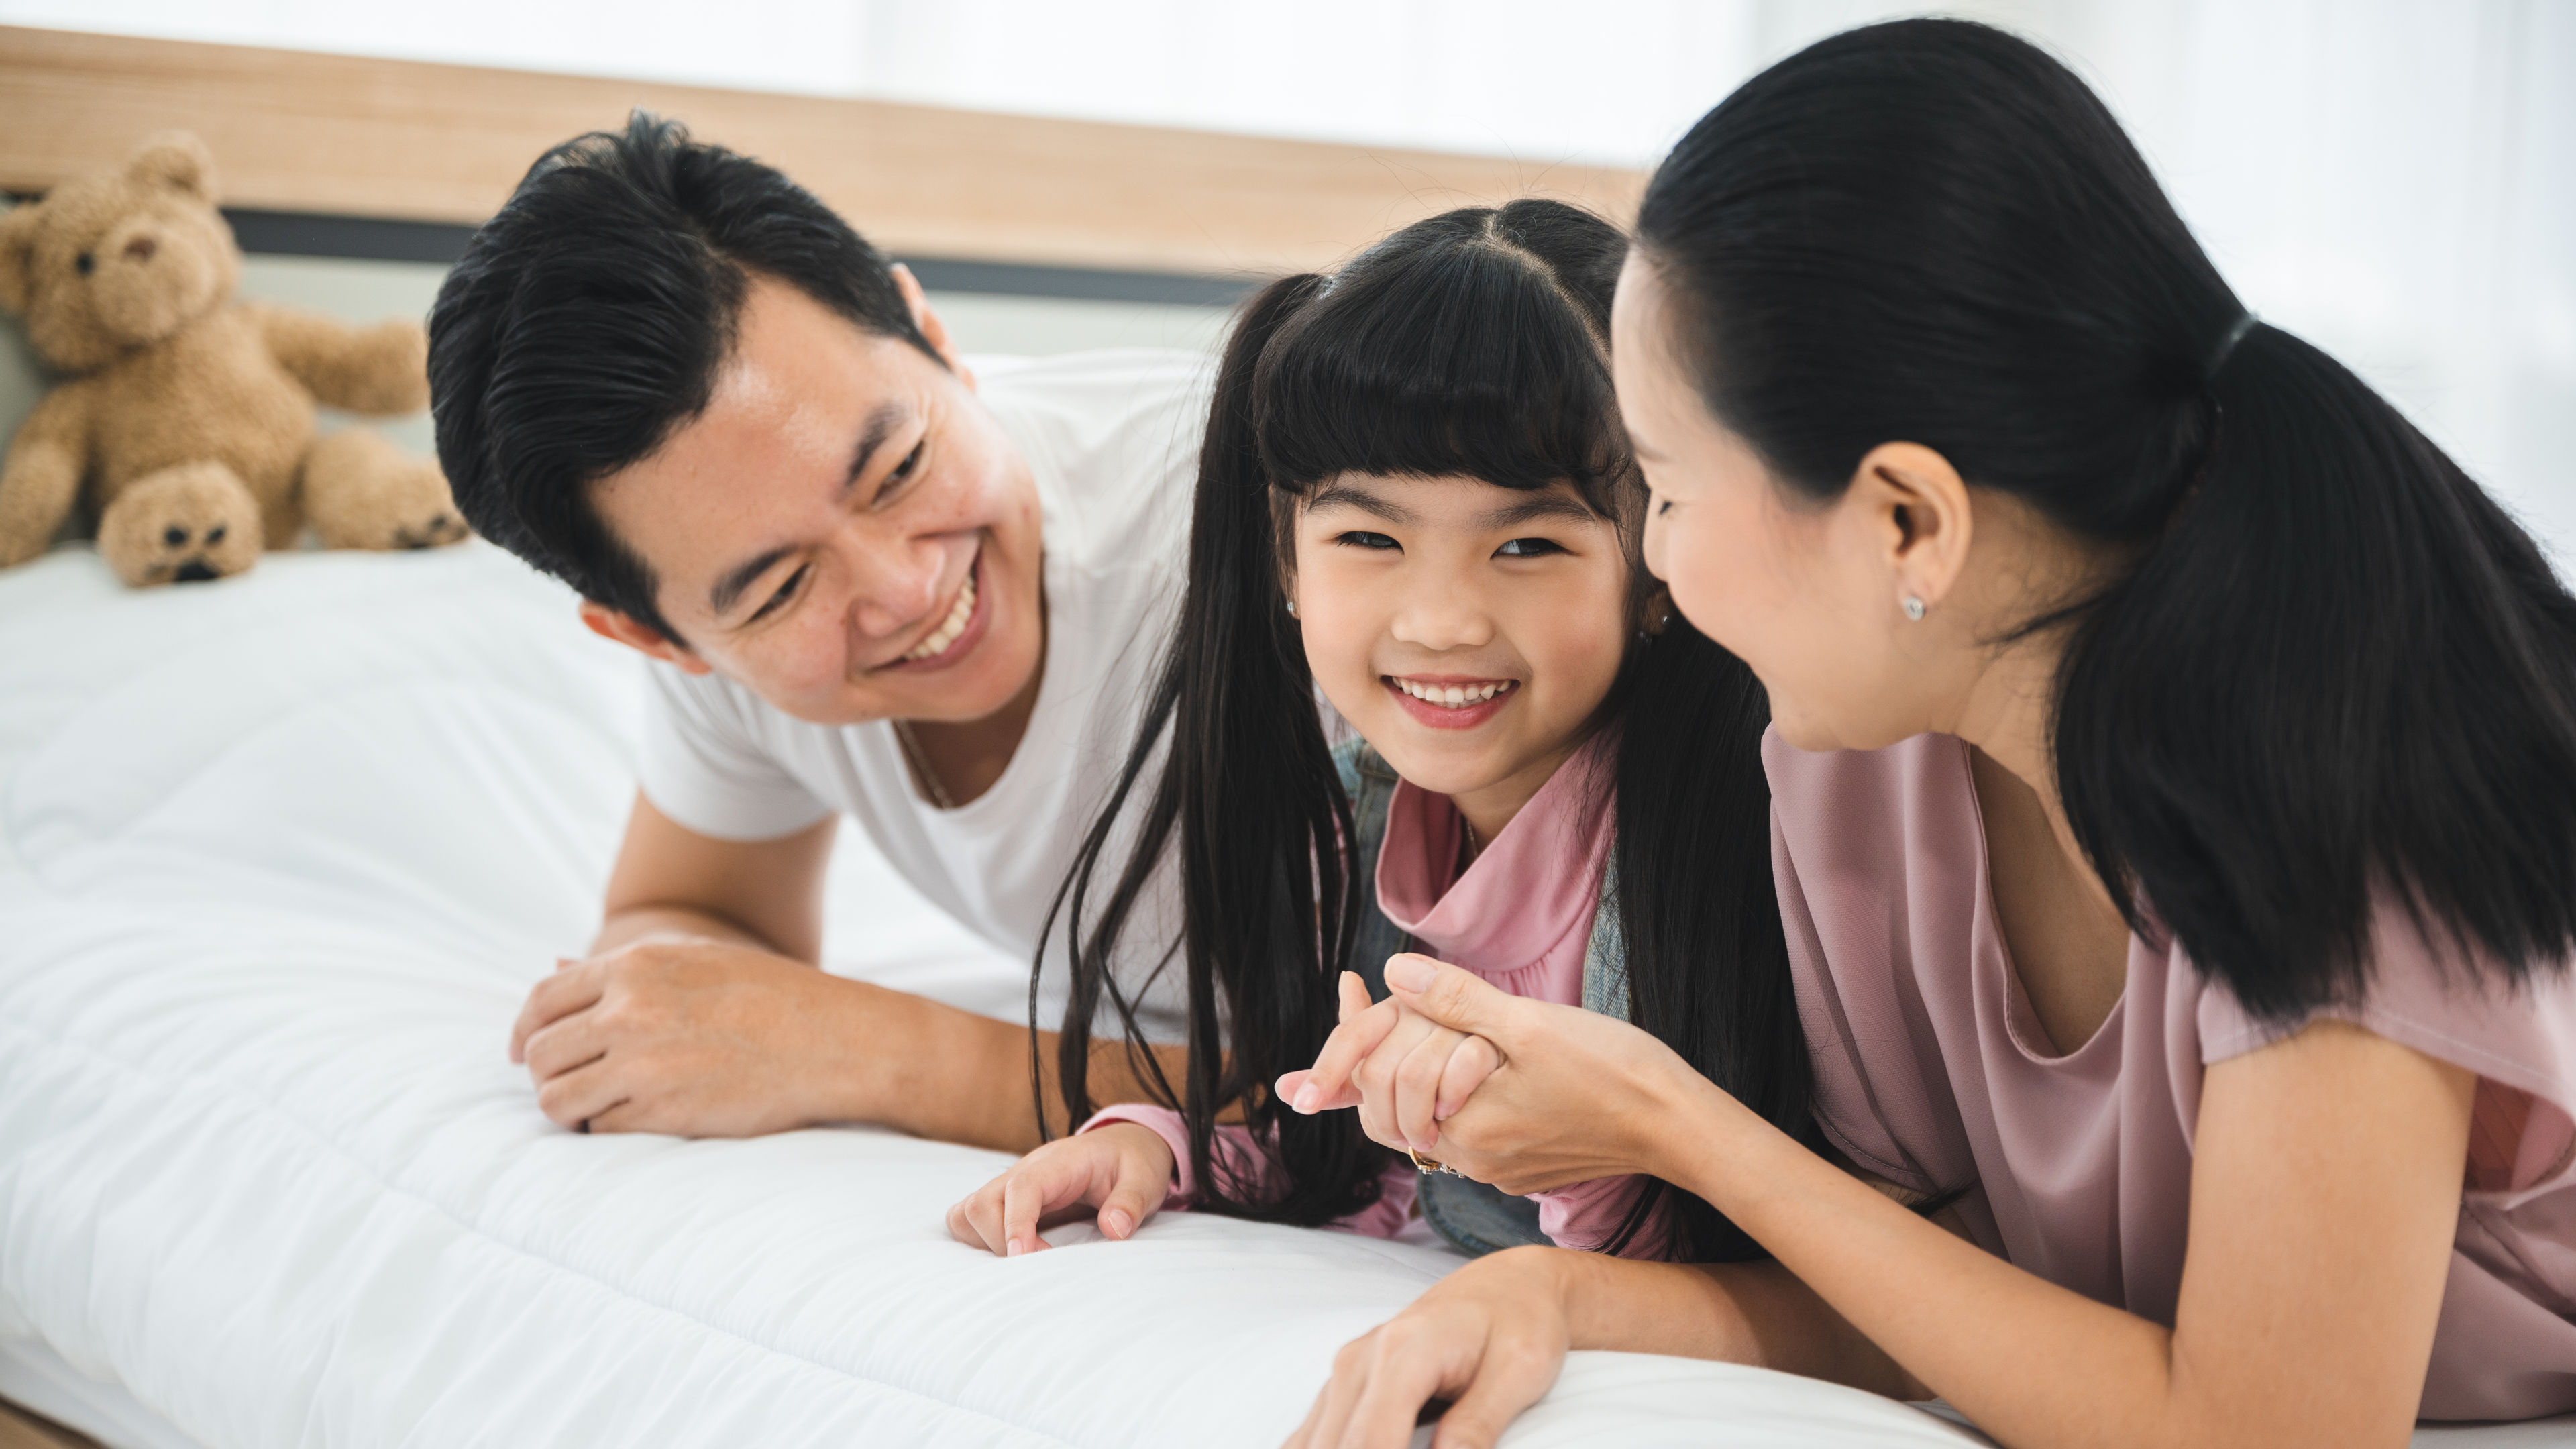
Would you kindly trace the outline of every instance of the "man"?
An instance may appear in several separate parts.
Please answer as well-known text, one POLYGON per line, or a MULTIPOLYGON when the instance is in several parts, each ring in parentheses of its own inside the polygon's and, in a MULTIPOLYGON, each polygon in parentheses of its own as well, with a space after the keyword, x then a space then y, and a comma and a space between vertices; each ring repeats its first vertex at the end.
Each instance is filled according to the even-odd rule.
MULTIPOLYGON (((1151 667, 1178 599, 1194 448, 1207 405, 1200 361, 1184 354, 1112 353, 1020 365, 979 387, 912 277, 776 171, 638 112, 622 133, 583 136, 549 153, 468 247, 432 311, 430 366, 440 455, 463 510, 481 534, 574 586, 590 628, 653 659, 640 786, 592 950, 532 990, 511 1038, 549 1118, 580 1129, 736 1136, 849 1119, 1015 1151, 1039 1140, 1024 1029, 820 971, 821 884, 840 815, 848 814, 920 892, 1003 950, 1033 960, 1054 893, 1132 737, 1151 667)), ((1134 1095, 1126 1063, 1103 1057, 1094 1093, 1134 1095)))

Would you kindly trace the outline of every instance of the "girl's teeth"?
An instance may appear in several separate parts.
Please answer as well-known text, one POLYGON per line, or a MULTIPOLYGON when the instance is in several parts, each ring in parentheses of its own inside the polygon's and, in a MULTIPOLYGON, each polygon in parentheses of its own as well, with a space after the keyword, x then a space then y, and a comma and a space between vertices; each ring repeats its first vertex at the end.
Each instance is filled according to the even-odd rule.
POLYGON ((1407 693, 1428 703, 1449 708, 1461 708, 1489 700, 1513 687, 1513 682, 1507 681, 1468 686, 1419 684, 1411 680, 1396 679, 1395 683, 1407 693))
POLYGON ((976 600, 975 575, 970 571, 949 615, 935 632, 903 657, 908 661, 917 661, 937 656, 954 643, 972 617, 976 600))

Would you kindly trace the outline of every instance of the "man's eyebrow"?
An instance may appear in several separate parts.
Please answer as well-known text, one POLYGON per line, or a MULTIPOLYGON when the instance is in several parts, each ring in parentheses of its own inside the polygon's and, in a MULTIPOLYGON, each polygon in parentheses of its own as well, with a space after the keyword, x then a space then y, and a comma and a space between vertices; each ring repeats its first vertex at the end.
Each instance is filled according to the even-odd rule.
POLYGON ((1560 520, 1581 523, 1598 522, 1598 515, 1580 502, 1561 493, 1533 493, 1517 502, 1488 511, 1478 520, 1481 529, 1500 529, 1542 520, 1560 520))
POLYGON ((1310 510, 1331 505, 1352 507, 1396 524, 1405 524, 1414 520, 1410 511, 1353 484, 1336 482, 1328 485, 1310 499, 1307 506, 1310 510))
POLYGON ((791 546, 782 546, 766 551, 736 567, 718 580, 710 592, 710 606, 714 615, 720 618, 727 613, 745 590, 776 564, 793 551, 791 546))
POLYGON ((894 400, 881 404, 869 415, 853 453, 843 487, 844 491, 855 486, 859 478, 866 472, 873 457, 898 428, 910 420, 912 410, 904 401, 894 400))

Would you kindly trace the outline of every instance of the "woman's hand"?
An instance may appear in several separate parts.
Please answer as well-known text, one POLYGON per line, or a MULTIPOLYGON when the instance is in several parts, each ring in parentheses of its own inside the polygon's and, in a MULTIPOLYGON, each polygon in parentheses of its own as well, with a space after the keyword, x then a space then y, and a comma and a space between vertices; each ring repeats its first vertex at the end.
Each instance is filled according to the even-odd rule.
POLYGON ((1551 1389, 1570 1345, 1569 1318, 1558 1264, 1566 1250, 1525 1246, 1478 1259, 1440 1281, 1395 1318, 1346 1345, 1336 1354, 1332 1377, 1285 1449, 1398 1449, 1410 1440, 1424 1404, 1436 1398, 1452 1401, 1433 1436, 1433 1449, 1480 1449, 1494 1443, 1508 1423, 1551 1389))
POLYGON ((1279 1088, 1293 1107, 1312 1112, 1357 1100, 1394 1129, 1376 1140, 1400 1147, 1420 1142, 1402 1132, 1427 1115, 1432 1137, 1419 1150, 1509 1193, 1526 1194, 1603 1176, 1641 1172, 1668 1177, 1659 1167, 1674 1145, 1656 1128, 1686 1103, 1713 1095, 1722 1109, 1743 1111, 1661 1042, 1628 1023, 1582 1009, 1514 998, 1466 971, 1416 955, 1398 955, 1388 962, 1387 977, 1396 1011, 1392 1020, 1354 1022, 1348 1013, 1311 1070, 1283 1077, 1279 1088))
POLYGON ((1173 1152, 1158 1133, 1135 1123, 1116 1122, 1041 1146, 950 1210, 946 1226, 956 1240, 1008 1257, 1045 1248, 1039 1230, 1078 1215, 1078 1209, 1095 1208, 1101 1233, 1114 1241, 1128 1238, 1160 1207, 1170 1190, 1175 1162, 1173 1152))
POLYGON ((1295 1071, 1280 1077, 1278 1093, 1303 1113, 1357 1106, 1364 1133, 1374 1141, 1399 1151, 1430 1152, 1438 1139, 1438 1123, 1464 1103, 1501 1060, 1490 1043, 1405 1010, 1395 999, 1370 1004, 1364 985, 1354 973, 1340 977, 1340 1021, 1318 1063, 1356 1055, 1361 1064, 1329 1098, 1320 1088, 1309 1091, 1311 1071, 1295 1071))

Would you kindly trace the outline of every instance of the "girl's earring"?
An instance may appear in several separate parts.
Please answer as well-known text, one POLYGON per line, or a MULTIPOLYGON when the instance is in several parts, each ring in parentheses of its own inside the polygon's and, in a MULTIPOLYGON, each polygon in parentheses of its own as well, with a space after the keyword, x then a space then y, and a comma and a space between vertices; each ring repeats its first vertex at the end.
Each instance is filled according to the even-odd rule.
POLYGON ((1902 610, 1909 621, 1920 621, 1925 617, 1927 610, 1926 604, 1919 596, 1908 594, 1902 598, 1902 610))
POLYGON ((1295 601, 1293 598, 1286 601, 1286 612, 1291 617, 1297 617, 1298 609, 1295 601))

